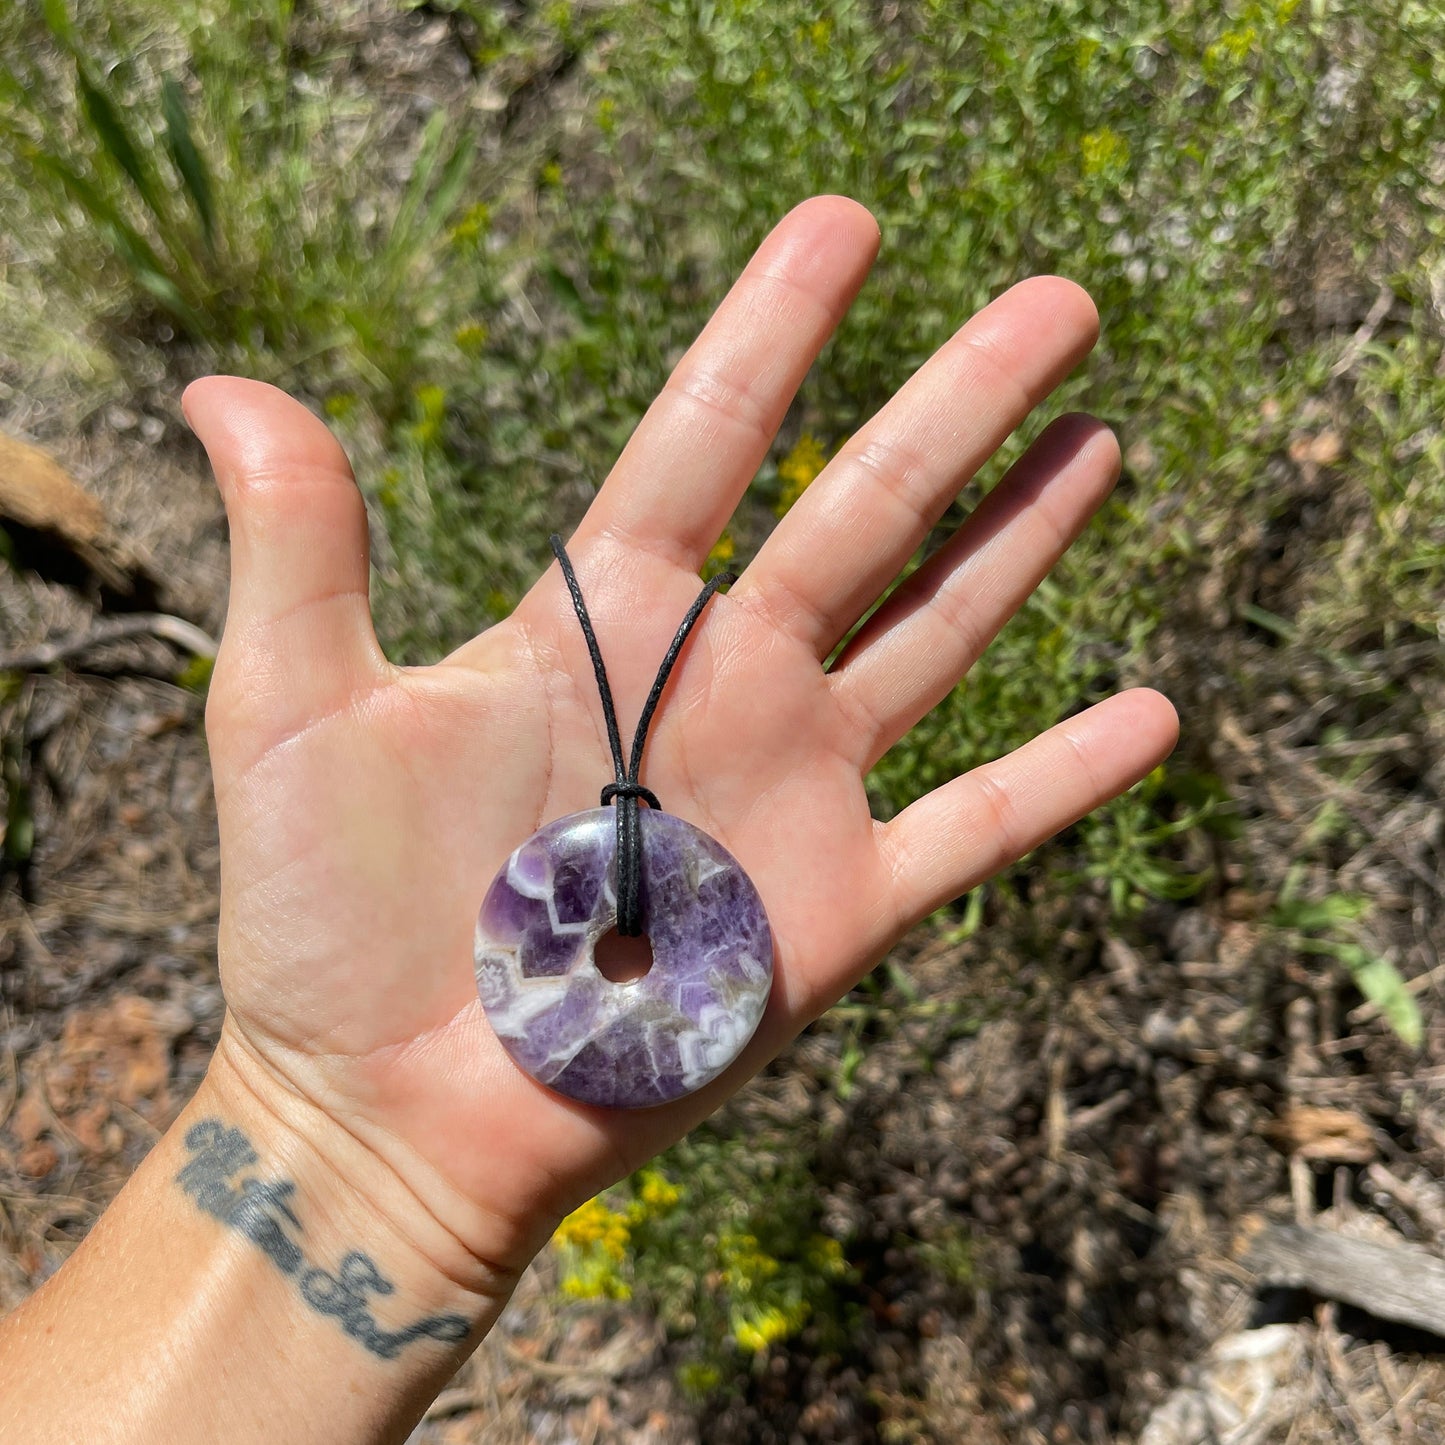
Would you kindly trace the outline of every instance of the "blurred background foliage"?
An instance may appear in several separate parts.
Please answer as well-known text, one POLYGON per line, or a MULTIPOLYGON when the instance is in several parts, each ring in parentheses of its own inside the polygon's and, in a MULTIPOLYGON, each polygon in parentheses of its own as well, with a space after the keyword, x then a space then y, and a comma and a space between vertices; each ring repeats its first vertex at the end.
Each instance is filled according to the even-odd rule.
MULTIPOLYGON (((1441 93, 1445 93, 1445 13, 1432 3, 1304 0, 1003 3, 759 0, 293 7, 289 0, 47 0, 0 11, 0 166, 9 234, 0 290, 12 357, 37 395, 83 382, 94 411, 146 374, 163 387, 210 369, 238 369, 293 389, 324 411, 349 444, 373 512, 382 634, 399 660, 427 659, 507 611, 546 559, 545 532, 574 520, 680 353, 777 215, 811 192, 844 191, 872 208, 884 232, 877 272, 800 395, 775 449, 713 558, 739 568, 840 443, 976 308, 1020 276, 1056 270, 1084 283, 1102 311, 1102 344, 1053 406, 1089 408, 1119 430, 1127 462, 1115 499, 971 676, 873 775, 880 816, 1125 683, 1162 681, 1185 709, 1186 745, 1165 768, 942 920, 962 938, 986 921, 1046 955, 1061 930, 1033 907, 1050 889, 1086 895, 1116 929, 1209 888, 1270 883, 1248 813, 1213 766, 1209 734, 1229 698, 1254 707, 1285 679, 1297 707, 1318 709, 1322 770, 1355 778, 1377 716, 1399 729, 1409 693, 1380 655, 1439 661, 1445 533, 1441 93), (420 9, 451 27, 459 64, 444 76, 401 82, 357 46, 382 10, 420 9), (1227 640, 1246 636, 1270 650, 1265 668, 1240 662, 1227 640)), ((568 1289, 613 1297, 641 1283, 678 1331, 751 1352, 803 1327, 848 1274, 807 1205, 805 1149, 796 1176, 759 1183, 759 1157, 707 1135, 564 1230, 568 1289), (770 1198, 766 1222, 737 1202, 770 1198)), ((1368 902, 1331 881, 1352 825, 1319 810, 1292 822, 1270 925, 1284 942, 1352 974, 1408 1044, 1422 1032, 1416 1000, 1371 935, 1368 902)), ((891 983, 860 991, 854 1009, 918 1007, 891 983)), ((971 483, 929 543, 934 545, 999 474, 971 483)))

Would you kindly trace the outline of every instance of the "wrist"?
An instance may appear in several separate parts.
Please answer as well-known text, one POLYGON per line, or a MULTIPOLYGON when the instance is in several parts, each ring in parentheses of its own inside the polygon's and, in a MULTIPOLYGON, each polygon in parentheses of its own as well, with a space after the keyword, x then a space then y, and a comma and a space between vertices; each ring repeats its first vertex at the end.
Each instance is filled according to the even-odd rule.
POLYGON ((402 1439, 500 1310, 512 1278, 481 1263, 407 1192, 404 1181, 333 1119, 254 1065, 232 1040, 219 1051, 203 1085, 63 1270, 0 1327, 0 1378, 25 1379, 26 1391, 0 1393, 0 1439, 79 1439, 101 1442, 285 1439, 303 1445, 402 1439))
POLYGON ((303 1304, 332 1322, 370 1354, 386 1359, 413 1348, 444 1346, 461 1356, 484 1334, 510 1295, 522 1267, 496 1263, 477 1252, 380 1151, 267 1064, 228 1021, 204 1082, 173 1131, 185 1161, 176 1172, 175 1185, 197 1211, 245 1239, 293 1282, 303 1304))

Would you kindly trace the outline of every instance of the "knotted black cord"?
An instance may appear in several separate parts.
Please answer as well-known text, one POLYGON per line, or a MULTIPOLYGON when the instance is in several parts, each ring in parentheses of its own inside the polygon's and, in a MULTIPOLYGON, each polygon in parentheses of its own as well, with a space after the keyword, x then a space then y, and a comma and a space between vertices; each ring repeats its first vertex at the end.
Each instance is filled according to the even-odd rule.
POLYGON ((640 936, 642 857, 639 799, 660 812, 658 797, 638 781, 648 731, 668 680, 689 634, 716 590, 736 580, 730 572, 714 574, 688 610, 662 662, 641 713, 632 742, 630 760, 625 762, 614 702, 601 652, 576 575, 559 534, 554 534, 548 539, 560 565, 586 642, 600 696, 616 780, 601 790, 601 806, 613 803, 617 825, 617 932, 626 937, 640 936))

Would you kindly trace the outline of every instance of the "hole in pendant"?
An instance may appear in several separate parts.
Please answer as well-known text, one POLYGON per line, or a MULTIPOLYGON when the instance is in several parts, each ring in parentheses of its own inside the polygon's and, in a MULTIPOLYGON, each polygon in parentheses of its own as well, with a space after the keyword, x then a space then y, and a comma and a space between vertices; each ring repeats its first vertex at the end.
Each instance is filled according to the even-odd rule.
POLYGON ((653 967, 653 956, 650 940, 644 935, 636 937, 624 937, 614 928, 599 939, 594 952, 595 965, 604 978, 616 984, 632 984, 645 976, 653 967))

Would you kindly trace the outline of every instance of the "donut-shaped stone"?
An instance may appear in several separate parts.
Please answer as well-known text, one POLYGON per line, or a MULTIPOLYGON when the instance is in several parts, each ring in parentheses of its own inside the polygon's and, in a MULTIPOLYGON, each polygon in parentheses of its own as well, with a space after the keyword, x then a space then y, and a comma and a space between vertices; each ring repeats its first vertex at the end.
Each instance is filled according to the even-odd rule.
POLYGON ((736 1058, 757 1027, 770 993, 773 961, 771 930, 760 897, 738 862, 714 839, 675 815, 640 807, 642 854, 641 917, 654 956, 650 970, 637 980, 618 984, 602 976, 593 959, 598 940, 616 925, 616 816, 611 806, 565 816, 543 827, 514 851, 489 888, 479 915, 474 954, 478 990, 491 1026, 516 1063, 542 1084, 587 1104, 624 1108, 655 1106, 691 1093, 719 1075, 736 1058))

